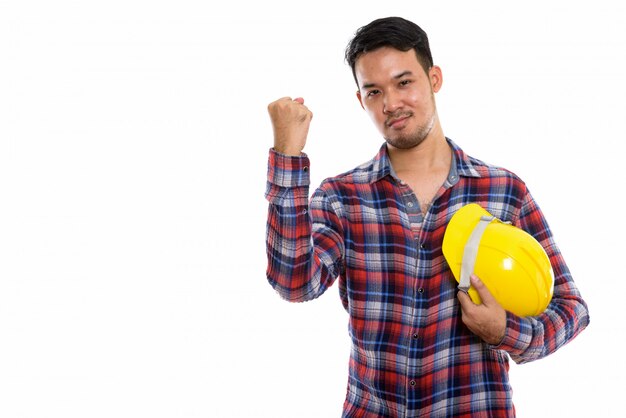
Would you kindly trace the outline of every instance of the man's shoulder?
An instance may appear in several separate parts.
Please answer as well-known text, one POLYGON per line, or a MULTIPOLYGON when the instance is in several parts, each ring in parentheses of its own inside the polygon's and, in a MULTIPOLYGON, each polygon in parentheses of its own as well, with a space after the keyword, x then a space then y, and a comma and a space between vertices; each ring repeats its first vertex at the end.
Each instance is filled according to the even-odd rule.
POLYGON ((473 157, 469 157, 470 162, 471 161, 473 169, 478 173, 480 177, 485 178, 498 178, 507 179, 511 181, 524 183, 523 181, 515 172, 508 168, 490 163, 484 161, 473 157))
POLYGON ((487 174, 492 173, 492 174, 508 176, 509 175, 515 175, 511 170, 505 167, 471 156, 467 156, 466 161, 470 166, 479 172, 487 174))
POLYGON ((460 148, 452 142, 458 169, 460 174, 471 177, 484 178, 482 179, 489 178, 493 179, 496 178, 508 179, 515 182, 519 182, 523 183, 522 179, 512 170, 503 166, 494 164, 467 154, 460 148))
POLYGON ((328 179, 330 181, 337 181, 347 183, 368 183, 372 181, 372 177, 375 176, 378 171, 376 167, 376 163, 375 158, 362 163, 351 169, 347 171, 338 174, 328 179))
POLYGON ((369 184, 385 175, 384 173, 385 168, 381 166, 381 163, 377 156, 365 162, 364 162, 349 170, 340 173, 331 177, 326 178, 322 183, 322 187, 341 187, 352 187, 369 184))

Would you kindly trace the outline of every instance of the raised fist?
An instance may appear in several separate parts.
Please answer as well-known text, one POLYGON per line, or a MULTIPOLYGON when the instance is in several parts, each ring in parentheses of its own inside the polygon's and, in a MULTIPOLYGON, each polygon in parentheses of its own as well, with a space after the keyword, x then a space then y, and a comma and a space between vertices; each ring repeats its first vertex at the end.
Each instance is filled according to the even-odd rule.
POLYGON ((300 155, 305 145, 311 120, 313 115, 311 111, 304 105, 304 99, 300 98, 292 99, 289 97, 284 97, 273 102, 268 105, 268 110, 273 127, 274 137, 274 148, 277 152, 288 155, 296 156, 300 155))

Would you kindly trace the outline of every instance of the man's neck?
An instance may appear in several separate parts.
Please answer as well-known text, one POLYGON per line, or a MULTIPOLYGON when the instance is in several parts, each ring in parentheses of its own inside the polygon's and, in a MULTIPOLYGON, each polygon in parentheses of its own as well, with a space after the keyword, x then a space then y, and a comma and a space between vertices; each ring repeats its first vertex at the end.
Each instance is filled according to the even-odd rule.
POLYGON ((410 149, 402 149, 396 148, 388 144, 387 146, 390 160, 395 172, 400 176, 418 176, 442 170, 448 172, 451 161, 451 149, 444 136, 440 128, 432 133, 421 143, 417 146, 410 149))

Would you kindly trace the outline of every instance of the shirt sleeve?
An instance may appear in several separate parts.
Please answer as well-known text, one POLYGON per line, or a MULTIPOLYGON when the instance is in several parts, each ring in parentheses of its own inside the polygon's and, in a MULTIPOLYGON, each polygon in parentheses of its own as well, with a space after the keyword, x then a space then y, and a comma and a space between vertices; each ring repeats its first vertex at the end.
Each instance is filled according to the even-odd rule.
POLYGON ((266 237, 266 247, 268 260, 267 271, 267 280, 283 299, 294 302, 302 302, 316 298, 325 292, 339 275, 343 251, 340 217, 338 215, 338 203, 329 197, 321 188, 317 189, 309 202, 309 158, 304 154, 298 157, 287 156, 270 149, 267 184, 265 196, 269 203, 266 237))
POLYGON ((521 364, 542 358, 554 352, 577 336, 589 324, 589 313, 588 308, 573 280, 565 261, 554 240, 548 225, 541 211, 529 193, 527 192, 522 207, 517 225, 535 237, 544 248, 550 260, 553 270, 555 279, 553 296, 549 305, 542 314, 532 317, 519 317, 507 311, 507 324, 505 336, 499 345, 494 348, 506 350, 515 362, 521 364))

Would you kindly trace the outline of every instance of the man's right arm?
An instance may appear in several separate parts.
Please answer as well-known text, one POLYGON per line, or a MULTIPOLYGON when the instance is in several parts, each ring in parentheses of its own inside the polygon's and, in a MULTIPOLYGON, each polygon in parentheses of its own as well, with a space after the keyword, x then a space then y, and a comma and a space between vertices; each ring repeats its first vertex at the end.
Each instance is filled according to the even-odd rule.
POLYGON ((314 299, 323 293, 333 282, 339 273, 343 251, 343 245, 340 220, 337 212, 338 204, 331 201, 322 190, 318 189, 309 203, 309 158, 301 152, 306 142, 312 114, 301 98, 292 99, 287 96, 269 104, 268 109, 274 132, 274 146, 269 155, 266 197, 269 202, 266 243, 268 260, 267 277, 270 283, 284 299, 291 301, 304 301, 314 299))
POLYGON ((309 184, 308 166, 310 162, 305 154, 298 157, 289 156, 270 150, 266 196, 269 202, 266 243, 268 261, 267 276, 269 282, 282 298, 296 303, 313 299, 321 295, 334 281, 341 271, 343 252, 342 228, 340 218, 338 214, 340 205, 327 196, 323 189, 318 189, 309 202, 308 196, 309 184))

